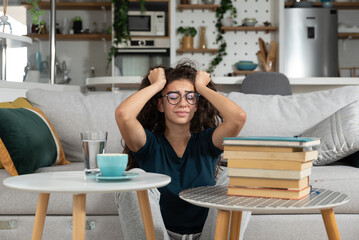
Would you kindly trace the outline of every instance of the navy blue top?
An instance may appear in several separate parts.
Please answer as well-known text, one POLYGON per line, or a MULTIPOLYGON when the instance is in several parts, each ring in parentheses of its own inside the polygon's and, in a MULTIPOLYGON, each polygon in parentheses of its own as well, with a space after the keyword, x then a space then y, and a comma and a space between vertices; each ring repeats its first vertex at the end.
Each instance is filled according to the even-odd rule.
POLYGON ((145 145, 138 151, 134 155, 140 167, 147 172, 152 172, 165 174, 171 176, 171 182, 166 186, 158 189, 161 193, 160 204, 160 208, 165 225, 168 230, 181 234, 191 234, 201 232, 208 213, 208 209, 193 205, 179 198, 179 193, 183 190, 190 188, 215 184, 215 177, 214 177, 216 165, 222 150, 215 147, 212 141, 212 136, 215 128, 211 128, 200 132, 192 134, 186 148, 182 158, 179 158, 174 150, 164 135, 165 134, 155 134, 145 129, 147 139, 145 145))

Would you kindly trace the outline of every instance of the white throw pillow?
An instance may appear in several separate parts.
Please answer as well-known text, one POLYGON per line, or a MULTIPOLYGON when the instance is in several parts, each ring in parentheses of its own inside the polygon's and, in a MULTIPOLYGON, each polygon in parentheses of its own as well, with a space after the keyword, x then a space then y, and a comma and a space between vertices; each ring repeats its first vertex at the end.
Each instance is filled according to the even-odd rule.
POLYGON ((301 136, 306 137, 317 137, 321 138, 322 142, 318 152, 319 154, 317 159, 313 161, 313 165, 324 165, 332 163, 358 151, 359 151, 359 101, 350 104, 339 110, 313 127, 304 132, 301 136))
POLYGON ((246 94, 235 92, 229 93, 227 97, 235 102, 245 110, 247 114, 247 120, 244 127, 239 135, 244 136, 297 136, 345 106, 359 99, 359 87, 355 86, 348 86, 330 90, 313 92, 309 93, 292 95, 288 96, 269 95, 246 94))
POLYGON ((87 95, 76 92, 69 92, 53 91, 38 89, 31 89, 25 95, 32 105, 41 109, 45 114, 53 125, 58 134, 65 153, 66 159, 70 161, 83 161, 83 155, 80 134, 81 131, 92 131, 97 130, 108 131, 108 139, 106 148, 106 152, 111 153, 118 153, 124 151, 121 142, 122 137, 115 120, 115 110, 118 105, 128 97, 133 92, 119 93, 99 93, 87 95))

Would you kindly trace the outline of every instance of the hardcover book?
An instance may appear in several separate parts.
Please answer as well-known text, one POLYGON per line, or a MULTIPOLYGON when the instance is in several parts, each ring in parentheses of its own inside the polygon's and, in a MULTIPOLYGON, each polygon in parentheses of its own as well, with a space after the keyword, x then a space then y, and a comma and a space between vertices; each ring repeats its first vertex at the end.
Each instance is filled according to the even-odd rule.
POLYGON ((251 146, 233 145, 224 145, 224 151, 252 151, 271 152, 301 152, 308 149, 305 148, 295 147, 285 147, 267 146, 251 146))
POLYGON ((300 199, 306 196, 310 193, 310 187, 308 186, 300 190, 287 190, 271 188, 256 188, 242 187, 228 186, 228 195, 237 195, 242 196, 259 197, 270 198, 291 199, 300 199))
POLYGON ((306 169, 312 167, 312 161, 304 162, 296 161, 274 160, 267 160, 245 159, 233 159, 229 158, 227 162, 227 166, 230 168, 247 168, 264 169, 285 170, 298 170, 298 171, 306 169))
POLYGON ((243 151, 224 151, 223 156, 223 158, 232 159, 258 159, 265 160, 263 159, 272 160, 298 161, 303 162, 310 161, 318 158, 318 151, 316 150, 312 150, 314 151, 298 152, 265 152, 243 151))
POLYGON ((233 137, 223 138, 223 145, 236 145, 259 146, 274 146, 295 147, 308 147, 320 145, 320 139, 318 138, 296 137, 292 137, 270 136, 248 136, 246 137, 233 137))
POLYGON ((300 171, 284 170, 276 170, 260 169, 238 168, 228 168, 228 176, 231 177, 246 177, 263 178, 284 179, 289 179, 298 180, 308 176, 310 176, 312 168, 308 168, 300 171))
POLYGON ((244 177, 230 177, 229 180, 229 185, 235 186, 250 187, 274 188, 288 189, 297 190, 302 189, 309 185, 309 177, 306 177, 299 180, 277 179, 260 178, 244 177))

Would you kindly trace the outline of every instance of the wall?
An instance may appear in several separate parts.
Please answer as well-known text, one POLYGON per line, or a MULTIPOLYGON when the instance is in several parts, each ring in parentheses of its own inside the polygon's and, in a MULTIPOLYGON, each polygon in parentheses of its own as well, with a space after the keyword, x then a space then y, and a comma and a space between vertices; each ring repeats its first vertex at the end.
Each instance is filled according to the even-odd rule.
MULTIPOLYGON (((226 76, 235 70, 235 63, 241 60, 250 60, 259 63, 256 53, 259 51, 258 38, 260 37, 265 41, 268 47, 270 42, 276 39, 276 33, 270 33, 268 34, 262 31, 254 32, 249 31, 245 32, 238 31, 236 32, 229 32, 225 33, 224 38, 227 43, 227 55, 217 67, 212 75, 215 76, 226 76)), ((215 27, 216 20, 215 11, 209 10, 183 10, 181 13, 177 8, 176 10, 175 29, 176 29, 180 26, 192 26, 196 27, 198 33, 194 40, 194 48, 198 48, 200 39, 200 26, 207 26, 206 32, 207 44, 207 48, 217 48, 215 41, 217 35, 217 31, 215 27)), ((233 0, 233 4, 237 9, 237 25, 241 25, 244 18, 251 17, 255 17, 258 21, 257 25, 263 26, 263 22, 267 21, 272 23, 273 26, 276 26, 276 21, 274 13, 275 11, 275 1, 263 0, 233 0)), ((213 59, 215 55, 198 53, 194 54, 188 53, 190 54, 176 55, 175 62, 180 61, 182 59, 188 58, 195 61, 200 69, 207 70, 211 59, 213 59)), ((176 49, 181 47, 181 41, 182 35, 177 34, 175 38, 175 45, 176 49)), ((216 0, 214 4, 220 4, 220 0, 216 0)), ((176 8, 179 3, 181 1, 177 0, 176 3, 176 8)))

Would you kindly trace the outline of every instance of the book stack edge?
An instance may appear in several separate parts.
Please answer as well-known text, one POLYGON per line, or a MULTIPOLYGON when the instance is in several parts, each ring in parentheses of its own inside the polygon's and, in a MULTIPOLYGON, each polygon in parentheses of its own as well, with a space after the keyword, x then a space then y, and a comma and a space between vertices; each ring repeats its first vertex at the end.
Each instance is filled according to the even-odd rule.
POLYGON ((224 151, 223 158, 227 159, 229 180, 228 195, 289 199, 301 199, 310 193, 309 178, 312 168, 312 161, 318 157, 318 151, 311 148, 320 145, 320 139, 311 138, 283 137, 239 137, 235 138, 224 138, 224 151))

